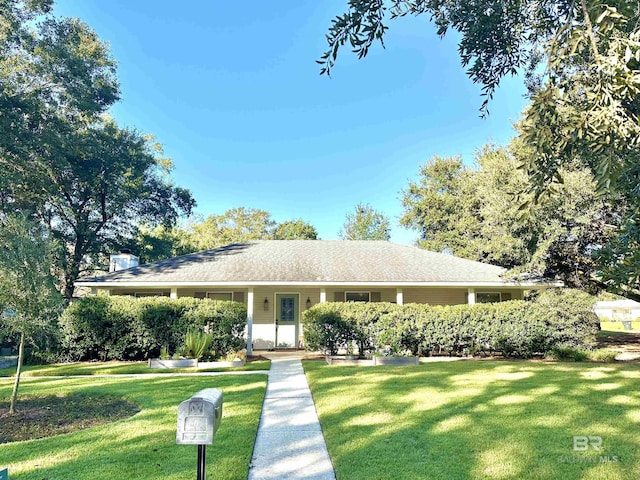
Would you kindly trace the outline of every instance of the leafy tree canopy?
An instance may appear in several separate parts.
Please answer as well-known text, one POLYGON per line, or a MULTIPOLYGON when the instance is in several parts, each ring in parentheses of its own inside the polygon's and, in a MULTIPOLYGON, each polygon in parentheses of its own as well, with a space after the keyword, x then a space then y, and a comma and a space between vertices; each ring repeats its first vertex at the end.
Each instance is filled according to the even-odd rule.
POLYGON ((51 0, 0 0, 0 111, 0 212, 20 211, 47 226, 51 236, 65 245, 55 263, 65 297, 72 298, 76 278, 100 266, 102 256, 135 237, 140 224, 172 226, 180 214, 189 214, 195 202, 187 190, 174 186, 169 177, 172 166, 152 138, 132 130, 119 128, 104 112, 119 98, 119 88, 115 72, 115 61, 111 58, 107 47, 88 26, 77 19, 55 18, 51 13, 51 0))
POLYGON ((404 214, 401 219, 401 224, 420 231, 419 246, 430 250, 450 252, 460 257, 487 262, 511 269, 515 275, 524 272, 563 280, 570 286, 596 290, 603 287, 599 274, 598 255, 615 232, 615 222, 619 220, 623 205, 606 201, 596 194, 596 184, 590 171, 578 165, 568 166, 562 172, 564 180, 557 193, 549 202, 533 204, 523 222, 518 208, 520 191, 530 182, 526 172, 517 168, 520 161, 518 157, 528 153, 520 141, 513 141, 509 149, 487 146, 477 152, 475 168, 464 167, 459 158, 434 158, 421 167, 418 181, 411 182, 403 194, 404 214))
POLYGON ((10 406, 10 414, 15 413, 15 406, 18 392, 25 342, 45 334, 51 334, 57 326, 56 320, 64 305, 62 297, 56 288, 55 282, 51 269, 52 262, 59 246, 48 235, 41 225, 30 222, 20 217, 3 217, 0 223, 0 328, 7 333, 19 336, 18 365, 10 406))
POLYGON ((301 219, 285 221, 277 225, 273 230, 273 239, 278 240, 314 240, 318 239, 318 234, 315 227, 301 219))
POLYGON ((388 241, 390 238, 390 221, 383 213, 376 211, 371 205, 360 203, 355 208, 355 212, 347 214, 342 230, 338 233, 343 240, 381 240, 388 241))
POLYGON ((575 170, 576 166, 587 168, 595 182, 597 196, 612 204, 621 201, 624 206, 622 217, 614 223, 618 229, 615 240, 601 250, 601 278, 609 287, 627 294, 634 292, 640 295, 640 281, 638 276, 640 233, 640 197, 637 192, 640 176, 640 8, 637 0, 610 0, 605 3, 593 0, 395 0, 388 2, 376 0, 348 0, 348 11, 334 19, 327 36, 328 48, 319 61, 322 65, 321 73, 330 74, 341 47, 348 43, 361 59, 377 39, 382 43, 388 27, 387 19, 410 15, 429 17, 436 25, 438 34, 443 36, 452 28, 460 33, 459 56, 470 78, 481 85, 485 99, 480 109, 486 114, 488 102, 504 76, 524 72, 531 101, 521 126, 520 137, 530 150, 530 154, 517 157, 527 176, 527 182, 522 191, 523 211, 534 210, 533 206, 563 189, 563 173, 575 170))
POLYGON ((301 219, 284 221, 279 223, 273 220, 270 213, 265 210, 241 207, 237 207, 226 211, 222 214, 213 214, 199 221, 192 220, 187 224, 172 228, 161 226, 153 228, 142 228, 133 250, 139 253, 142 262, 150 262, 198 251, 211 249, 230 244, 245 242, 253 240, 316 240, 318 235, 315 227, 301 219))

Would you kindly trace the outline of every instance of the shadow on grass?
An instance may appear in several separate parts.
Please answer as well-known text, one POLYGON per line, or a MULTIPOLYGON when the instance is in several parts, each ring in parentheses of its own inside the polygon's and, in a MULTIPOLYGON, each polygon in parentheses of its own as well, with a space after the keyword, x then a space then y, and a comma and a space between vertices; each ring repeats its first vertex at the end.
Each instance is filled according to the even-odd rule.
POLYGON ((339 479, 427 478, 458 479, 476 478, 505 479, 636 479, 640 477, 640 391, 640 370, 637 365, 506 362, 483 361, 423 364, 417 367, 392 368, 330 367, 320 362, 304 362, 305 368, 330 454, 339 479), (602 437, 601 450, 573 451, 573 436, 590 436, 602 437))
MULTIPOLYGON (((223 420, 213 445, 207 448, 207 479, 246 479, 262 406, 266 383, 266 375, 248 375, 244 376, 149 378, 124 379, 112 378, 88 379, 25 379, 21 389, 21 393, 37 395, 43 392, 61 394, 80 392, 89 395, 108 395, 124 398, 140 406, 141 411, 133 417, 110 424, 45 439, 0 445, 0 465, 8 467, 11 479, 97 479, 129 478, 164 479, 191 479, 195 477, 196 463, 196 447, 175 445, 178 404, 204 388, 220 388, 224 394, 223 420)), ((0 396, 8 396, 10 392, 10 381, 0 382, 0 396)))
MULTIPOLYGON (((23 367, 22 376, 27 377, 42 376, 104 375, 123 374, 160 374, 183 373, 212 372, 252 371, 261 370, 270 370, 270 360, 257 360, 238 367, 224 367, 200 369, 193 368, 173 369, 150 369, 147 362, 87 362, 53 365, 30 365, 23 367)), ((16 367, 0 368, 0 377, 11 377, 15 375, 16 367)))

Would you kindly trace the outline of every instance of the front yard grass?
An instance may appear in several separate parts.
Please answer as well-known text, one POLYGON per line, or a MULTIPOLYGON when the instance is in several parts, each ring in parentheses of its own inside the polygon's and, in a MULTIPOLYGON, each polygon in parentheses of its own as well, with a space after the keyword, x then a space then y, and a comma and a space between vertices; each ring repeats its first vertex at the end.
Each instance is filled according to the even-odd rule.
POLYGON ((322 361, 305 361, 304 365, 329 452, 339 480, 356 479, 554 479, 640 479, 640 364, 608 364, 487 361, 449 362, 422 364, 416 367, 368 367, 329 366, 322 361), (574 451, 574 436, 601 436, 601 450, 574 451))
MULTIPOLYGON (((75 394, 116 397, 124 399, 137 405, 141 410, 132 417, 104 425, 42 439, 0 445, 0 468, 8 467, 10 479, 105 480, 114 478, 165 480, 185 480, 195 478, 197 453, 196 446, 176 445, 177 406, 203 388, 220 388, 224 394, 223 419, 213 444, 207 448, 207 479, 246 479, 259 421, 266 384, 266 375, 255 375, 203 377, 95 378, 25 378, 20 384, 20 398, 54 395, 64 396, 75 394)), ((0 380, 0 398, 5 404, 11 392, 12 379, 0 380)))
MULTIPOLYGON (((23 367, 21 376, 27 377, 32 376, 60 376, 93 375, 132 374, 146 374, 179 373, 245 371, 270 370, 270 359, 247 362, 244 366, 234 367, 210 368, 150 369, 147 362, 121 362, 117 361, 105 362, 82 362, 65 364, 43 365, 27 365, 23 367)), ((16 366, 0 369, 0 377, 15 376, 16 366)))

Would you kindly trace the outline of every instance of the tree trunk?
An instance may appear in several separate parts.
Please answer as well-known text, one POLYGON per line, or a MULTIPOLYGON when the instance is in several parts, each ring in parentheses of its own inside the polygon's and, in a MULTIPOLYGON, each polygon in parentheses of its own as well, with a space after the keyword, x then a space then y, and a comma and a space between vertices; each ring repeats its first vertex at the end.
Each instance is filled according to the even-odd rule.
POLYGON ((18 355, 18 361, 16 375, 12 394, 10 404, 9 414, 11 415, 15 414, 15 408, 17 400, 20 378, 23 360, 24 350, 24 346, 25 336, 23 331, 20 336, 20 339, 18 355))

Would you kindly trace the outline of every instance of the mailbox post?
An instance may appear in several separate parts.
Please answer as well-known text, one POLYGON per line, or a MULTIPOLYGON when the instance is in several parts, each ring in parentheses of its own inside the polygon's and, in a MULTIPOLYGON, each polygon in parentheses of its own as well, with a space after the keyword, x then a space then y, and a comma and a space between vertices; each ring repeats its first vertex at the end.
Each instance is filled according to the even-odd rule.
POLYGON ((221 423, 223 400, 223 395, 221 391, 213 388, 209 388, 200 391, 188 400, 182 402, 178 408, 178 416, 176 440, 177 445, 198 445, 197 480, 205 480, 206 460, 206 445, 213 444, 215 434, 221 423))

